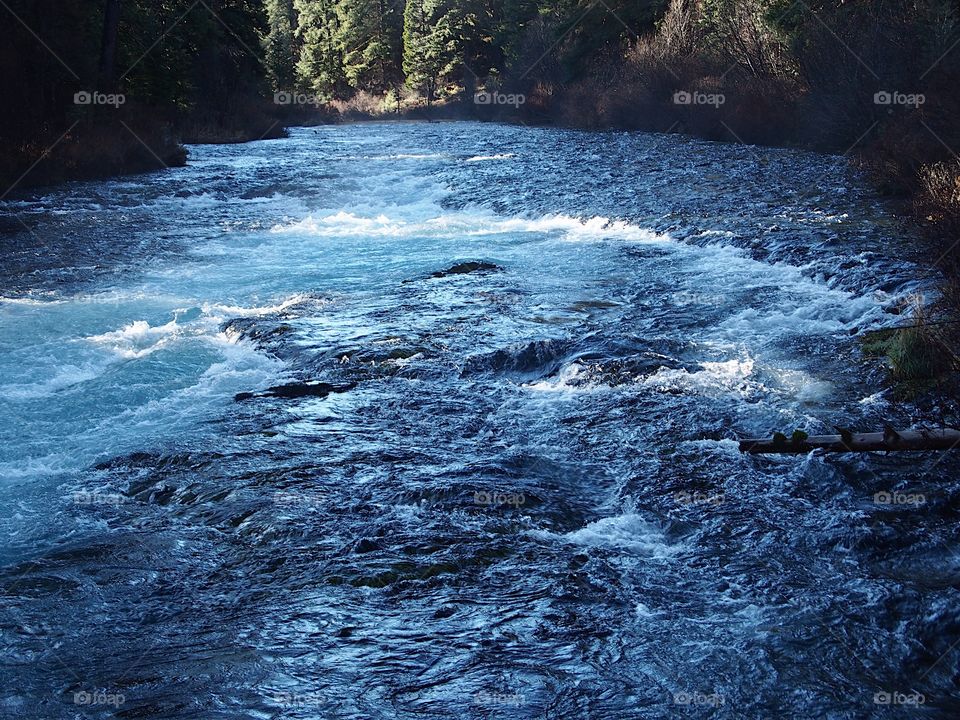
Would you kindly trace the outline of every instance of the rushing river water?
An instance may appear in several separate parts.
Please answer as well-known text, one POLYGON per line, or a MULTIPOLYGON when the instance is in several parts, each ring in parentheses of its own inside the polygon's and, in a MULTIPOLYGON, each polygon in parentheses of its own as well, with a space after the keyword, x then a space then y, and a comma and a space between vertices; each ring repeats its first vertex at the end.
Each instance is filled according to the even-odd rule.
POLYGON ((737 453, 736 436, 910 424, 911 416, 882 390, 882 369, 861 362, 857 334, 902 320, 890 312, 917 285, 903 229, 836 157, 641 134, 604 134, 467 124, 368 124, 292 130, 289 140, 191 148, 188 168, 20 194, 4 204, 0 341, 1 716, 23 718, 578 718, 957 717, 960 625, 957 542, 960 464, 950 455, 752 458, 737 453))

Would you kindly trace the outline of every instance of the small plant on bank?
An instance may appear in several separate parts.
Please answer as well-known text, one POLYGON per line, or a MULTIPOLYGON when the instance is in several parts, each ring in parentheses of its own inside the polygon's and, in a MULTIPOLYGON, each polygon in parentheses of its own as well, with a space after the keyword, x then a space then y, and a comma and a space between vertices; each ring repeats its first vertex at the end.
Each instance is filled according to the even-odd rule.
POLYGON ((911 298, 913 324, 906 327, 884 329, 866 333, 862 341, 862 350, 867 357, 886 357, 890 371, 890 378, 894 382, 897 394, 908 397, 939 388, 953 380, 956 373, 960 368, 960 363, 937 329, 939 325, 928 323, 925 308, 920 297, 911 298))

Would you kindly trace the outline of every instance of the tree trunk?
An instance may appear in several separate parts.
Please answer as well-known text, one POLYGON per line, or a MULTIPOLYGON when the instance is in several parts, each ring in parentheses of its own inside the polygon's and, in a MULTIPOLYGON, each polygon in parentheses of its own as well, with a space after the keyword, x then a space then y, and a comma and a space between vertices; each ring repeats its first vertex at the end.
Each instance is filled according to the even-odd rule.
POLYGON ((791 454, 806 453, 818 449, 828 452, 898 451, 951 450, 960 447, 960 431, 949 429, 909 431, 895 431, 889 428, 883 432, 865 433, 853 433, 845 432, 840 435, 807 436, 787 437, 779 434, 771 438, 744 439, 739 441, 739 451, 752 454, 781 453, 791 454))
POLYGON ((99 89, 104 92, 109 93, 113 92, 115 88, 115 63, 117 38, 121 9, 121 0, 106 0, 105 5, 103 30, 99 68, 99 89))

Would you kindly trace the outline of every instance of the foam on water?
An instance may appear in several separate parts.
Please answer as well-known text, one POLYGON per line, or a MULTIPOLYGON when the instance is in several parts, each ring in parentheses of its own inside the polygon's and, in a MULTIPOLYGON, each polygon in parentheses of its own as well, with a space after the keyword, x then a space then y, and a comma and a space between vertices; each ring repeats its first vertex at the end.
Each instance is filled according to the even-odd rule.
POLYGON ((605 386, 592 382, 583 382, 585 372, 584 367, 579 363, 575 362, 566 365, 553 377, 524 385, 524 387, 534 391, 553 393, 561 393, 565 392, 573 394, 591 392, 605 386))
POLYGON ((89 341, 107 346, 121 357, 128 358, 141 358, 165 346, 183 335, 185 329, 174 320, 160 326, 151 326, 145 321, 139 320, 125 326, 121 329, 89 337, 89 341))
MULTIPOLYGON (((207 420, 217 417, 231 404, 235 393, 260 389, 279 381, 283 376, 284 364, 262 353, 249 342, 239 341, 221 334, 196 338, 206 349, 197 359, 209 356, 208 366, 189 381, 173 367, 173 376, 154 380, 165 386, 156 388, 146 400, 118 403, 110 398, 118 389, 105 384, 108 365, 99 367, 82 374, 68 376, 79 397, 90 394, 91 405, 84 407, 72 401, 69 410, 57 411, 56 405, 43 413, 64 425, 63 430, 44 431, 43 437, 50 443, 60 444, 63 449, 43 456, 35 456, 27 450, 2 454, 10 459, 0 460, 0 474, 9 477, 27 478, 78 470, 94 462, 176 438, 207 420), (108 398, 97 398, 98 393, 107 393, 108 398)), ((10 397, 21 401, 42 400, 48 404, 62 395, 63 387, 50 386, 26 388, 18 395, 13 392, 10 397)), ((122 355, 134 362, 142 362, 156 347, 139 352, 121 351, 122 355)), ((40 438, 31 435, 25 437, 34 447, 40 438)), ((179 351, 189 357, 194 354, 188 346, 179 351)))
MULTIPOLYGON (((558 234, 569 240, 618 240, 631 242, 658 243, 669 242, 669 238, 651 230, 601 216, 586 218, 555 214, 538 217, 503 217, 484 209, 475 209, 470 212, 446 213, 408 218, 381 213, 375 216, 365 216, 342 210, 323 217, 309 216, 293 223, 273 226, 272 232, 320 236, 409 237, 415 236, 448 235, 456 233, 478 236, 516 233, 531 234, 558 234)), ((428 206, 435 213, 439 208, 428 206)))
MULTIPOLYGON (((254 391, 279 380, 285 365, 249 343, 219 330, 225 320, 236 316, 260 317, 282 313, 308 299, 306 294, 294 294, 268 304, 244 306, 209 301, 183 306, 183 299, 134 288, 70 296, 43 305, 57 314, 40 325, 34 321, 32 335, 18 335, 14 325, 8 328, 12 335, 0 335, 2 342, 20 341, 0 363, 5 382, 0 389, 0 412, 10 429, 13 416, 28 421, 0 450, 0 473, 9 478, 40 478, 80 469, 89 463, 154 442, 164 442, 219 414, 237 392, 254 391), (166 320, 135 319, 103 331, 119 315, 142 314, 154 317, 166 315, 166 320), (42 447, 52 443, 60 446, 56 451, 44 453, 42 447)), ((33 303, 14 303, 9 320, 30 321, 40 309, 33 303)))
POLYGON ((503 153, 505 154, 483 155, 478 155, 467 158, 466 162, 476 162, 511 159, 517 156, 512 153, 503 153))
POLYGON ((682 546, 669 542, 662 528, 636 513, 624 513, 624 514, 603 518, 590 523, 578 530, 560 534, 544 531, 538 531, 533 533, 539 537, 587 547, 602 547, 634 554, 653 559, 667 559, 681 551, 682 546))
POLYGON ((51 304, 63 303, 64 301, 53 298, 45 299, 26 297, 20 297, 16 298, 8 297, 0 297, 0 304, 19 305, 41 307, 51 304))
POLYGON ((751 379, 754 374, 755 362, 753 358, 747 357, 714 362, 709 361, 700 363, 702 369, 692 372, 682 368, 662 368, 653 374, 643 378, 640 382, 645 387, 661 391, 672 391, 679 390, 684 392, 709 394, 716 393, 734 393, 745 397, 749 397, 762 389, 762 385, 751 379))
POLYGON ((204 313, 214 321, 219 323, 226 319, 237 317, 257 317, 268 315, 280 314, 303 303, 309 303, 315 308, 323 305, 326 301, 317 298, 306 293, 296 293, 275 304, 247 307, 217 303, 203 303, 201 307, 204 313))
MULTIPOLYGON (((502 263, 533 271, 540 262, 575 268, 582 243, 599 243, 611 261, 622 249, 639 245, 664 253, 674 278, 674 302, 682 309, 711 306, 722 313, 716 323, 699 331, 712 356, 699 360, 699 370, 665 368, 635 380, 639 386, 650 390, 711 395, 732 394, 755 399, 775 387, 804 404, 828 398, 832 385, 778 364, 766 351, 786 337, 843 333, 875 322, 883 316, 881 298, 833 289, 786 262, 771 265, 752 258, 742 249, 723 244, 728 235, 712 230, 720 244, 687 244, 646 226, 606 216, 558 213, 510 215, 472 204, 450 210, 451 190, 441 183, 425 184, 408 174, 398 178, 391 174, 363 178, 376 202, 372 213, 369 205, 348 205, 331 212, 305 211, 301 199, 271 191, 271 202, 256 213, 278 210, 296 219, 274 223, 267 234, 240 223, 195 246, 203 264, 158 268, 143 286, 46 299, 10 299, 4 307, 44 307, 44 303, 72 303, 104 316, 121 307, 124 323, 81 335, 87 344, 105 353, 96 358, 79 358, 54 371, 53 377, 7 386, 9 397, 20 400, 53 396, 62 390, 86 385, 108 371, 113 361, 145 361, 160 352, 181 352, 197 341, 218 348, 220 325, 233 317, 266 317, 294 311, 306 302, 318 313, 324 303, 313 290, 338 293, 354 286, 299 289, 284 264, 294 259, 300 266, 325 265, 324 277, 335 279, 338 266, 350 267, 356 291, 365 286, 381 265, 393 268, 396 242, 403 242, 408 253, 420 253, 424 261, 442 263, 443 254, 453 249, 468 256, 503 258, 502 263), (772 303, 750 302, 750 292, 765 292, 778 298, 772 303), (367 256, 357 252, 358 242, 377 249, 367 256), (249 297, 253 302, 222 301, 224 295, 234 298, 249 297), (347 244, 326 244, 326 240, 344 239, 347 244), (764 373, 756 373, 756 362, 764 363, 764 373), (137 315, 137 306, 151 310, 137 315)), ((568 362, 553 376, 525 384, 532 392, 576 396, 610 388, 601 378, 580 362, 568 362)), ((200 212, 220 207, 220 193, 209 190, 182 198, 159 197, 157 203, 173 203, 200 212)), ((181 411, 156 399, 136 413, 181 411)), ((408 258, 392 272, 415 277, 417 264, 408 258)), ((416 355, 386 363, 400 369, 423 357, 416 355)), ((411 154, 426 162, 447 161, 437 154, 411 154)), ((479 159, 507 159, 494 154, 470 156, 479 159)), ((255 372, 243 376, 255 384, 261 377, 255 372)), ((555 316, 568 322, 576 316, 555 316)))

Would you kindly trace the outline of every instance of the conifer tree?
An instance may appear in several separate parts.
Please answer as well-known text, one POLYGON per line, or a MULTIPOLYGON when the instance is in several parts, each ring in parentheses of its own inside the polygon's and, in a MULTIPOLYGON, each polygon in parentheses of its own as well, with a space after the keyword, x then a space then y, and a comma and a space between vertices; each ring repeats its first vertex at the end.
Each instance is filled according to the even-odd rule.
POLYGON ((296 69, 298 58, 298 50, 295 39, 295 32, 297 25, 297 18, 294 6, 294 0, 265 0, 264 4, 268 19, 269 29, 264 41, 266 70, 270 81, 276 89, 293 87, 296 79, 296 69))
POLYGON ((403 55, 403 69, 409 85, 424 92, 429 107, 436 97, 439 84, 456 68, 458 57, 457 37, 459 29, 456 10, 442 0, 408 0, 404 16, 403 55))
POLYGON ((296 69, 300 85, 326 100, 343 96, 348 88, 344 72, 341 46, 338 42, 339 26, 335 0, 294 0, 294 6, 299 18, 297 38, 300 44, 299 60, 296 69))
POLYGON ((353 89, 381 92, 396 88, 402 81, 402 44, 403 10, 389 0, 340 0, 338 5, 339 31, 338 40, 342 50, 344 71, 347 80, 353 89))

